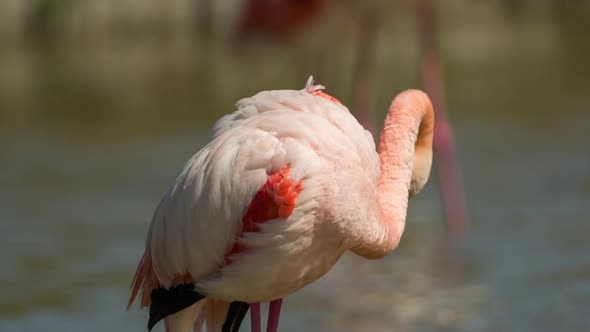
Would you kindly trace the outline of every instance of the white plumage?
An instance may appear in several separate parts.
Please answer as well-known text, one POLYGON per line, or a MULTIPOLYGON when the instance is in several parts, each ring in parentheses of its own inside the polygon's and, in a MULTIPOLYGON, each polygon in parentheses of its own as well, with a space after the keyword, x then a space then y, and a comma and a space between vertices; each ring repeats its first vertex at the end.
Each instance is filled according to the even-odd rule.
MULTIPOLYGON (((420 110, 400 111, 397 121, 392 115, 391 124, 383 130, 388 133, 382 140, 401 149, 398 157, 396 150, 386 150, 385 160, 393 166, 382 166, 371 134, 363 128, 344 106, 309 82, 304 90, 265 91, 237 102, 237 111, 222 118, 215 124, 209 143, 191 158, 161 201, 154 215, 147 238, 146 251, 136 274, 131 302, 138 291, 142 291, 142 306, 150 305, 150 291, 160 286, 167 288, 188 282, 196 284, 195 290, 207 297, 207 303, 200 302, 170 317, 167 326, 174 331, 183 331, 197 319, 198 325, 208 317, 213 330, 217 330, 223 315, 215 318, 213 303, 221 311, 227 310, 227 302, 238 301, 250 303, 274 300, 285 296, 324 275, 346 250, 358 248, 360 254, 370 257, 378 257, 394 248, 403 229, 416 139, 421 119, 433 111, 427 97, 415 91, 405 92, 420 102, 427 101, 420 110), (258 231, 242 233, 243 217, 254 197, 270 176, 288 165, 293 183, 303 183, 293 211, 287 218, 278 218, 260 223, 258 231), (387 191, 380 193, 379 171, 384 169, 392 181, 387 183, 387 191), (248 249, 228 255, 236 242, 248 249), (396 217, 389 226, 382 219, 396 217), (398 200, 383 204, 389 198, 398 200), (373 244, 376 253, 368 251, 373 244), (388 205, 384 211, 379 205, 388 205)), ((430 159, 420 167, 418 190, 425 184, 430 167, 430 159)))

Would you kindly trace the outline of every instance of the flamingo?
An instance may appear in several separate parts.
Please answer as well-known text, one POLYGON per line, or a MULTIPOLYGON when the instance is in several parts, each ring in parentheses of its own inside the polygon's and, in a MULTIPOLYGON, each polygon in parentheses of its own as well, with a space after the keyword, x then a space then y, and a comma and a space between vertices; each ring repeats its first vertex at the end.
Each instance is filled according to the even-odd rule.
POLYGON ((363 128, 344 105, 324 91, 324 86, 314 85, 311 76, 304 89, 264 91, 237 102, 235 112, 223 117, 214 125, 209 143, 189 160, 157 207, 149 228, 144 252, 134 277, 128 307, 140 296, 140 307, 149 307, 148 330, 164 318, 167 332, 201 331, 204 325, 211 332, 238 331, 245 314, 251 309, 252 332, 259 332, 261 328, 259 313, 261 302, 270 302, 267 331, 277 332, 282 299, 327 273, 347 250, 369 259, 381 259, 397 247, 404 229, 409 198, 418 193, 427 182, 431 168, 434 113, 429 97, 419 90, 406 90, 395 97, 386 116, 377 151, 371 133, 363 128))

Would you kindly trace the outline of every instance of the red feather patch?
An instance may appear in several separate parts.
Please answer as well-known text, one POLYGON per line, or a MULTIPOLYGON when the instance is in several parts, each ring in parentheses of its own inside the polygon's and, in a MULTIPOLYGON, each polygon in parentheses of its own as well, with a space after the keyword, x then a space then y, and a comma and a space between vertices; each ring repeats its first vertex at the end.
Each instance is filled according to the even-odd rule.
MULTIPOLYGON (((267 221, 278 218, 286 218, 290 216, 294 209, 296 200, 302 189, 302 181, 294 183, 290 175, 291 169, 290 165, 285 165, 280 170, 271 174, 252 200, 242 219, 242 229, 239 235, 240 236, 247 232, 256 232, 260 230, 258 225, 267 221)), ((245 246, 236 242, 226 256, 227 257, 240 252, 247 250, 245 246)))

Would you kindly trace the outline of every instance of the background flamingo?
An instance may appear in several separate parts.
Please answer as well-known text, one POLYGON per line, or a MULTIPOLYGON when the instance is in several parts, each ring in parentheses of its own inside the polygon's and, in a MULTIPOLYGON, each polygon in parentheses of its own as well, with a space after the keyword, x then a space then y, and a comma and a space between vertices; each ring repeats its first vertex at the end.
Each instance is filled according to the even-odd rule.
MULTIPOLYGON (((149 329, 165 317, 167 331, 200 330, 205 322, 210 330, 237 331, 251 303, 271 301, 268 331, 276 331, 282 298, 324 275, 347 250, 370 259, 382 258, 398 245, 404 228, 408 198, 420 191, 427 181, 431 166, 434 113, 429 99, 424 93, 414 90, 403 92, 395 98, 386 117, 377 155, 373 138, 337 100, 321 91, 322 86, 313 86, 311 78, 304 90, 265 91, 237 102, 238 111, 220 119, 214 127, 211 141, 189 161, 156 210, 148 234, 145 251, 136 273, 129 305, 141 293, 141 307, 150 307, 149 329)), ((260 331, 257 303, 253 312, 253 331, 260 331)))
POLYGON ((318 16, 324 11, 329 0, 248 0, 244 2, 242 11, 238 20, 237 33, 238 37, 248 37, 258 33, 272 37, 277 41, 285 41, 290 39, 302 29, 309 21, 318 16))

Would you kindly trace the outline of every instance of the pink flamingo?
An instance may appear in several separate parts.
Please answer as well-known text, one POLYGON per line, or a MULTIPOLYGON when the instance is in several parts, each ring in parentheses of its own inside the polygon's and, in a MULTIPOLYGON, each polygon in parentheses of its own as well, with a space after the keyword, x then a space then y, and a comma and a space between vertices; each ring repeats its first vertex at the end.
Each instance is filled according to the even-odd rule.
POLYGON ((420 191, 427 181, 431 167, 434 112, 429 98, 422 91, 410 90, 400 93, 391 104, 381 135, 377 152, 373 138, 338 100, 322 91, 323 86, 312 84, 311 76, 304 90, 265 91, 237 102, 237 111, 220 119, 214 126, 210 142, 190 159, 155 211, 147 236, 146 247, 134 278, 129 306, 139 294, 141 307, 150 307, 148 329, 164 318, 167 332, 200 331, 205 323, 208 331, 237 332, 245 315, 251 307, 252 332, 260 332, 259 303, 270 301, 267 331, 277 332, 282 298, 323 276, 347 250, 372 260, 382 258, 396 248, 403 232, 409 198, 420 191))

